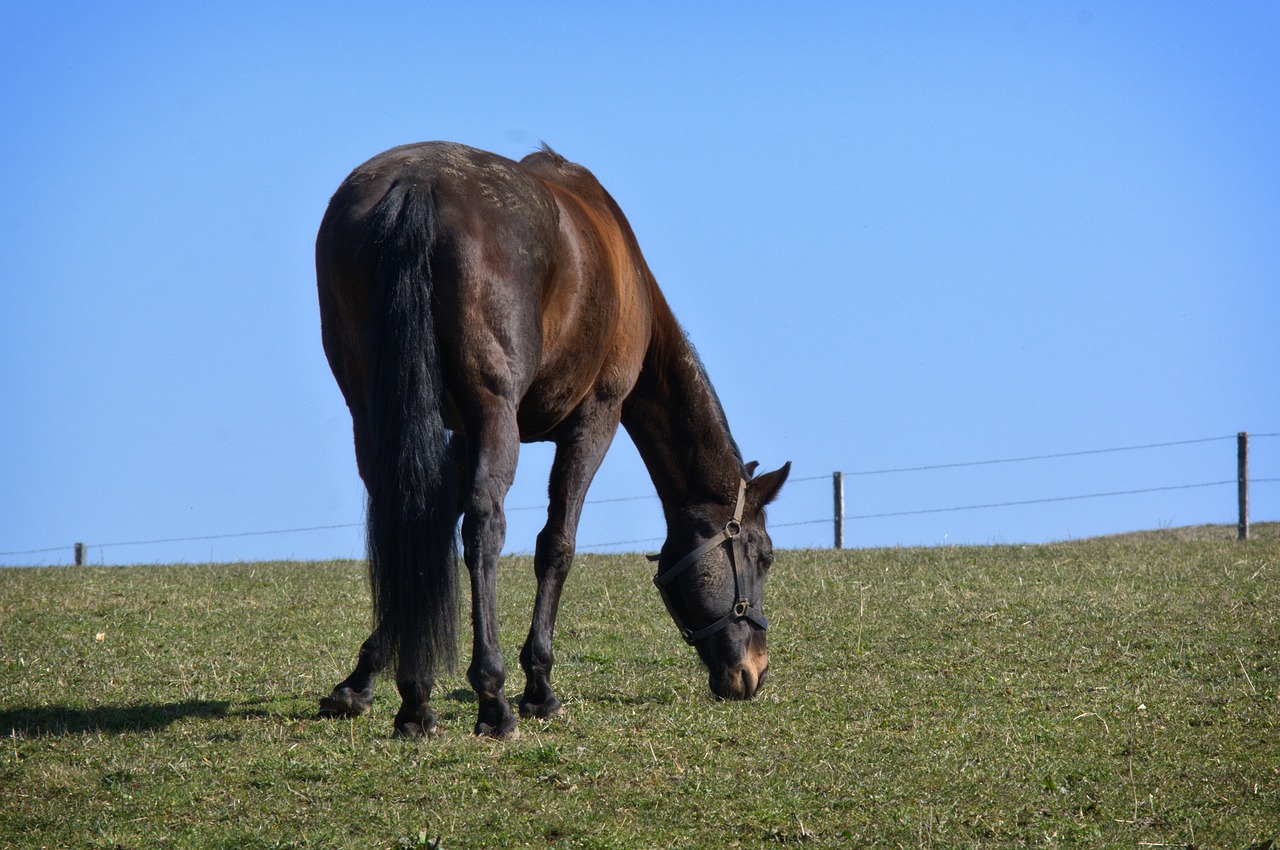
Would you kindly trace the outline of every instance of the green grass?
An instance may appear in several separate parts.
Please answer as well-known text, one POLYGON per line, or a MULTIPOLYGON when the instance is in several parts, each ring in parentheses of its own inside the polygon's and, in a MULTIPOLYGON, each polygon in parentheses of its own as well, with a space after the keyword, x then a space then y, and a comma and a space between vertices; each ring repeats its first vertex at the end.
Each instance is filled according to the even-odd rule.
MULTIPOLYGON (((798 843, 814 847, 1083 846, 1257 847, 1280 833, 1280 536, 1273 525, 1258 525, 1252 542, 1237 543, 1222 529, 1181 539, 1114 538, 1049 545, 781 552, 767 594, 773 672, 764 693, 750 704, 714 703, 695 655, 678 640, 639 556, 582 556, 570 581, 562 608, 554 678, 569 714, 549 722, 523 721, 520 739, 503 743, 472 738, 475 702, 459 673, 436 684, 443 735, 427 741, 390 738, 394 688, 382 682, 373 715, 354 721, 318 721, 315 701, 346 673, 367 627, 367 593, 360 563, 0 569, 0 845, 16 847, 445 847, 743 847, 798 843)), ((515 658, 527 624, 533 584, 529 559, 503 562, 501 621, 514 697, 523 684, 515 658)))

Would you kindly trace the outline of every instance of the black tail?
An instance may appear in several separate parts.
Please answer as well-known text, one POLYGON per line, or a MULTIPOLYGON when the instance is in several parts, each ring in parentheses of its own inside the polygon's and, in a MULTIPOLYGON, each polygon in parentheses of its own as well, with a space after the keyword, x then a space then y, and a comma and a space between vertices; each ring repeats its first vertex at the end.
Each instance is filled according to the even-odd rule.
POLYGON ((375 264, 374 295, 367 334, 370 392, 362 446, 366 457, 364 476, 368 491, 367 538, 369 569, 376 623, 389 657, 398 657, 401 679, 433 674, 438 665, 452 667, 456 653, 457 590, 455 529, 458 515, 454 465, 443 417, 443 385, 432 304, 431 254, 435 235, 435 210, 428 190, 397 182, 379 204, 370 219, 369 260, 375 264))

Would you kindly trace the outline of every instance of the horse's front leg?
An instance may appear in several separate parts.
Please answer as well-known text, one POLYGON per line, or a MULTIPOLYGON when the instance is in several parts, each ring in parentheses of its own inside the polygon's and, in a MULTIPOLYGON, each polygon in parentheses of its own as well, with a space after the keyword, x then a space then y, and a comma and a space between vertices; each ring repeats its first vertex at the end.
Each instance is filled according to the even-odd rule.
POLYGON ((537 589, 531 628, 519 658, 526 677, 526 686, 519 705, 520 716, 546 718, 560 713, 562 706, 551 686, 550 676, 554 661, 552 642, 561 593, 575 554, 577 528, 587 491, 617 429, 618 415, 601 410, 595 417, 588 417, 565 439, 558 442, 550 477, 548 521, 538 537, 535 558, 537 589))
POLYGON ((503 502, 514 478, 519 446, 518 432, 513 408, 494 421, 487 422, 471 450, 471 484, 462 526, 464 555, 471 581, 473 640, 472 660, 468 669, 468 679, 478 697, 479 709, 475 734, 505 739, 517 733, 517 721, 504 693, 506 667, 500 651, 497 612, 496 575, 499 557, 505 538, 506 526, 503 502))

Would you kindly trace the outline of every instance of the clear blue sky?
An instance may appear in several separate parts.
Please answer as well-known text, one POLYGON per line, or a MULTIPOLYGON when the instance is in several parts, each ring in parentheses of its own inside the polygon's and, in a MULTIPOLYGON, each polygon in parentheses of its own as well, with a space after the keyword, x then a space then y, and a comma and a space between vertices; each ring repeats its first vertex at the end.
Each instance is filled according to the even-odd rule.
MULTIPOLYGON (((82 540, 93 564, 361 556, 363 493, 353 462, 348 415, 321 352, 311 251, 327 198, 353 166, 391 145, 437 137, 520 157, 544 141, 593 170, 628 214, 659 282, 704 358, 743 451, 769 468, 794 460, 794 478, 770 516, 776 542, 787 547, 830 543, 831 473, 1048 454, 1280 430, 1280 7, 1272 3, 732 3, 643 3, 165 4, 5 3, 0 30, 0 553, 56 547, 56 551, 0 556, 0 564, 65 563, 82 540), (316 527, 330 530, 128 546, 102 544, 316 527)), ((988 467, 849 478, 847 513, 864 515, 1222 481, 1235 478, 1233 440, 988 467)), ((1232 485, 1039 505, 850 521, 848 545, 1034 542, 1162 526, 1235 521, 1232 485)), ((578 539, 584 547, 663 536, 656 498, 589 505, 578 539)), ((510 497, 509 551, 530 551, 541 517, 549 450, 532 446, 510 497)), ((652 486, 623 432, 592 488, 593 501, 647 496, 652 486)), ((1280 438, 1255 440, 1254 476, 1280 478, 1280 438)), ((1253 519, 1280 519, 1280 484, 1254 486, 1253 519)))

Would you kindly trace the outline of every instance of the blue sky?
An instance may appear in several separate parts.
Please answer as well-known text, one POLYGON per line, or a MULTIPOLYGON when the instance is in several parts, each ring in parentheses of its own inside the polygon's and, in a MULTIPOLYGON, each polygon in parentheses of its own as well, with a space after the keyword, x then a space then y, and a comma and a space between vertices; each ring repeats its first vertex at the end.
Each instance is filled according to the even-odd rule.
MULTIPOLYGON (((66 563, 81 540, 93 564, 361 556, 363 495, 352 457, 349 418, 320 351, 312 250, 327 198, 353 166, 392 145, 439 137, 521 157, 543 141, 593 170, 626 211, 664 291, 703 356, 743 451, 769 469, 791 459, 794 479, 770 515, 776 543, 789 547, 830 543, 831 472, 910 467, 1223 437, 1211 442, 1023 463, 848 478, 847 514, 893 513, 1232 480, 1236 432, 1280 433, 1280 7, 1270 3, 891 3, 725 4, 476 3, 470 4, 49 4, 5 4, 0 17, 0 549, 1 564, 66 563), (323 531, 228 536, 323 526, 323 531)), ((845 540, 851 546, 1044 541, 1163 526, 1235 521, 1233 485, 1128 496, 850 521, 845 540)), ((636 452, 621 432, 593 487, 578 541, 586 548, 643 550, 663 535, 660 509, 636 452)), ((528 446, 512 494, 507 550, 529 551, 541 522, 549 448, 528 446)), ((1253 476, 1280 479, 1280 438, 1256 438, 1253 476)), ((1253 519, 1280 519, 1280 483, 1254 485, 1253 519)))

